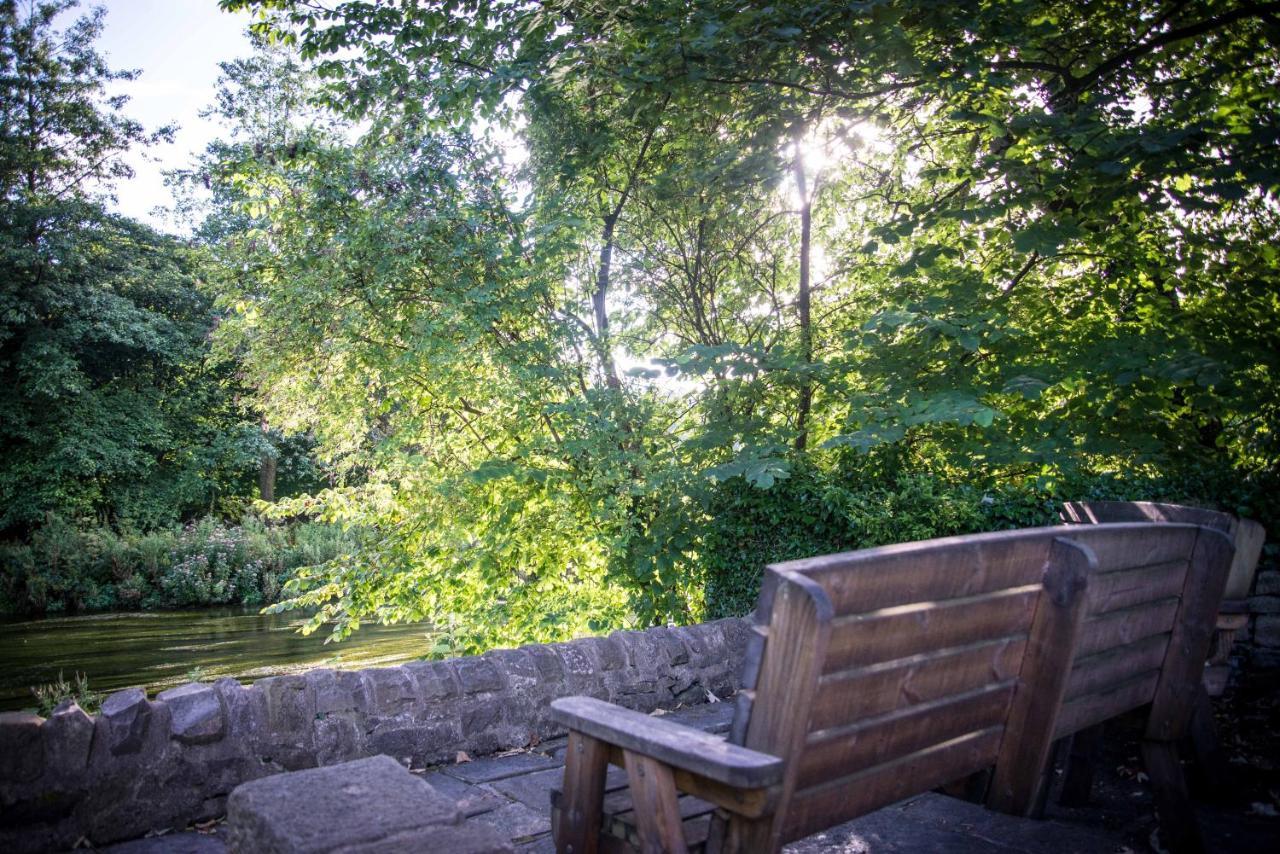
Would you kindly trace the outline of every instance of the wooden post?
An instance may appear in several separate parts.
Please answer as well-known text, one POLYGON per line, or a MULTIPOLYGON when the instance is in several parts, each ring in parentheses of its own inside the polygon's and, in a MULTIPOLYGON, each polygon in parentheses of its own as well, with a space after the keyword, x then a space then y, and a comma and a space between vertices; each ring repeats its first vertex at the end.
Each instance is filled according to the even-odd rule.
POLYGON ((1059 802, 1065 806, 1082 807, 1090 803, 1092 798, 1092 787, 1096 768, 1100 760, 1104 741, 1104 724, 1100 723, 1077 732, 1071 736, 1071 744, 1067 760, 1062 789, 1059 802))
POLYGON ((1044 572, 1043 590, 1038 600, 1018 681, 1013 697, 988 797, 988 807, 1016 815, 1029 815, 1037 802, 1052 744, 1058 710, 1061 706, 1073 660, 1076 639, 1085 609, 1085 591, 1089 576, 1097 567, 1097 558, 1088 547, 1059 536, 1053 540, 1044 572))
POLYGON ((1188 735, 1190 722, 1196 703, 1219 607, 1235 549, 1226 534, 1201 526, 1193 550, 1168 648, 1154 696, 1142 751, 1161 825, 1161 838, 1168 849, 1179 854, 1198 854, 1204 847, 1179 759, 1177 741, 1188 735))
POLYGON ((644 755, 623 750, 624 757, 642 854, 687 854, 673 772, 669 767, 644 755))
POLYGON ((797 763, 789 761, 803 750, 811 701, 817 687, 827 649, 833 615, 832 604, 819 584, 800 573, 778 573, 770 588, 768 636, 756 681, 755 698, 743 741, 746 747, 775 755, 789 762, 774 812, 755 819, 732 816, 725 831, 724 847, 725 851, 758 852, 777 851, 781 846, 781 820, 796 783, 797 763))
POLYGON ((556 832, 556 849, 559 854, 594 854, 598 849, 601 826, 605 780, 608 762, 608 745, 576 731, 570 731, 566 756, 563 803, 556 832))

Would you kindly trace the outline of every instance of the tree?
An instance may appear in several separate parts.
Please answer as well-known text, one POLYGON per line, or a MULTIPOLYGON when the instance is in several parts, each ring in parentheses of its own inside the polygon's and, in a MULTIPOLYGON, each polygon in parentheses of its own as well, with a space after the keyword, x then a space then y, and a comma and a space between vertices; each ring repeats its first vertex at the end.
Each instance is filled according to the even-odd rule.
POLYGON ((100 9, 58 31, 56 21, 76 4, 50 1, 25 7, 8 1, 0 7, 0 431, 7 463, 0 475, 0 532, 24 535, 51 513, 153 526, 211 506, 243 476, 246 441, 230 368, 206 365, 207 337, 214 320, 210 300, 197 289, 204 265, 199 253, 146 227, 106 212, 103 197, 114 179, 129 176, 123 153, 159 138, 122 114, 126 98, 105 95, 111 81, 133 79, 134 73, 112 71, 92 47, 104 20, 100 9))
POLYGON ((357 513, 354 492, 325 497, 326 512, 355 513, 386 537, 389 573, 379 577, 373 557, 355 574, 332 567, 306 579, 307 603, 347 617, 482 614, 476 636, 545 636, 576 624, 535 629, 537 595, 581 593, 571 566, 586 565, 621 598, 606 613, 643 623, 683 618, 698 611, 697 559, 725 480, 767 489, 794 472, 869 472, 858 453, 979 483, 1050 483, 1066 475, 1231 467, 1245 477, 1276 468, 1276 254, 1265 237, 1276 228, 1277 44, 1273 4, 1066 2, 728 4, 718 1, 584 4, 347 2, 333 7, 282 0, 225 0, 224 6, 261 12, 260 29, 298 48, 330 85, 329 105, 374 127, 355 160, 331 150, 278 182, 258 235, 286 236, 254 278, 253 325, 241 326, 268 388, 289 389, 289 411, 345 427, 322 441, 384 484, 357 513), (326 385, 335 364, 367 366, 374 343, 380 372, 326 385), (384 199, 386 180, 429 152, 437 159, 384 199), (505 133, 529 152, 523 166, 494 159, 505 133), (472 555, 486 570, 446 596, 448 573, 467 574, 472 555), (311 382, 327 399, 314 413, 295 398, 311 382), (405 533, 413 524, 454 532, 452 539, 405 533), (302 335, 325 319, 325 342, 302 335), (432 323, 409 308, 430 301, 432 323))

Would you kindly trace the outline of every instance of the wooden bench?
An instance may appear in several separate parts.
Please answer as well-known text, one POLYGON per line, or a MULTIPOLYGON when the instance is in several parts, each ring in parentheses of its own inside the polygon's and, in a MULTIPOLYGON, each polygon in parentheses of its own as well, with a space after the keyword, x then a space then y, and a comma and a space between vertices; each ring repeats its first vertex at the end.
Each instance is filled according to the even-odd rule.
POLYGON ((1217 617, 1215 634, 1205 672, 1204 685, 1209 696, 1216 697, 1222 694, 1230 671, 1229 658, 1236 633, 1247 625, 1248 613, 1247 599, 1251 590, 1266 533, 1262 525, 1253 520, 1205 509, 1165 503, 1109 501, 1065 502, 1061 517, 1067 523, 1090 524, 1146 521, 1200 525, 1224 532, 1235 545, 1235 553, 1217 617))
POLYGON ((1156 747, 1145 751, 1161 807, 1177 799, 1182 779, 1168 746, 1184 733, 1188 716, 1186 685, 1198 682, 1232 547, 1224 535, 1198 526, 1141 523, 1030 529, 912 543, 772 565, 766 570, 729 739, 724 741, 590 698, 565 698, 552 703, 553 716, 570 731, 563 793, 553 793, 553 826, 559 851, 768 851, 897 801, 991 768, 987 805, 1016 814, 1029 814, 1038 798, 1053 740, 1133 708, 1152 703, 1147 737, 1156 747), (630 793, 605 792, 609 763, 625 767, 630 793))
MULTIPOLYGON (((1092 524, 1141 521, 1193 524, 1221 531, 1232 541, 1235 550, 1216 620, 1201 684, 1195 693, 1189 732, 1194 756, 1211 792, 1224 793, 1231 789, 1231 776, 1217 736, 1209 697, 1221 696, 1230 670, 1229 658, 1236 632, 1247 625, 1247 602, 1265 537, 1265 529, 1257 522, 1210 510, 1163 503, 1107 501, 1089 502, 1066 502, 1062 512, 1063 521, 1078 524, 1092 524)), ((1082 805, 1090 800, 1095 766, 1102 747, 1103 729, 1099 725, 1077 731, 1072 738, 1061 796, 1063 804, 1082 805)))

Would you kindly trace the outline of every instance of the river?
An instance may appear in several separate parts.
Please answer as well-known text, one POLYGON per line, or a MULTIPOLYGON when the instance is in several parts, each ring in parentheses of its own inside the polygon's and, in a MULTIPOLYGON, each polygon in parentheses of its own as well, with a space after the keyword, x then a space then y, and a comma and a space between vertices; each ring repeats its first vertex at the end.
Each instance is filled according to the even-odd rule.
POLYGON ((129 686, 144 686, 150 693, 189 681, 188 674, 199 666, 203 680, 232 675, 244 681, 323 666, 346 669, 397 664, 422 657, 431 646, 430 631, 424 624, 389 626, 366 624, 342 643, 325 645, 323 630, 305 638, 296 631, 305 618, 298 615, 261 615, 254 609, 221 609, 95 614, 0 621, 0 711, 35 707, 31 686, 53 682, 61 673, 69 683, 76 672, 86 674, 90 689, 102 695, 129 686))

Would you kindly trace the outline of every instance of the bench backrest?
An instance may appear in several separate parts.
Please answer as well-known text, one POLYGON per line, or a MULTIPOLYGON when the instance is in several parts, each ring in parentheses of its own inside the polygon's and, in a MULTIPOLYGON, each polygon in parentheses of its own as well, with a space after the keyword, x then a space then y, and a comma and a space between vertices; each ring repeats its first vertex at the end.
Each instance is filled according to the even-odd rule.
POLYGON ((1266 530, 1256 521, 1217 511, 1168 503, 1112 501, 1065 502, 1061 517, 1067 523, 1088 524, 1144 521, 1201 525, 1225 533, 1232 541, 1236 550, 1224 593, 1223 600, 1242 600, 1248 597, 1265 540, 1266 530))
POLYGON ((993 794, 1022 802, 1039 776, 1050 747, 1064 693, 1075 690, 1070 727, 1147 702, 1177 680, 1163 678, 1178 620, 1214 597, 1211 589, 1188 597, 1184 586, 1188 562, 1231 551, 1224 537, 1204 546, 1197 526, 1136 524, 1027 529, 919 542, 777 564, 767 567, 731 740, 785 758, 788 770, 767 841, 771 848, 994 765, 993 794), (1145 665, 1136 676, 1128 663, 1095 662, 1068 675, 1077 637, 1093 655, 1139 644, 1145 665), (1120 611, 1141 616, 1137 629, 1114 620, 1120 611), (1117 688, 1125 690, 1122 701, 1108 699, 1117 688))

